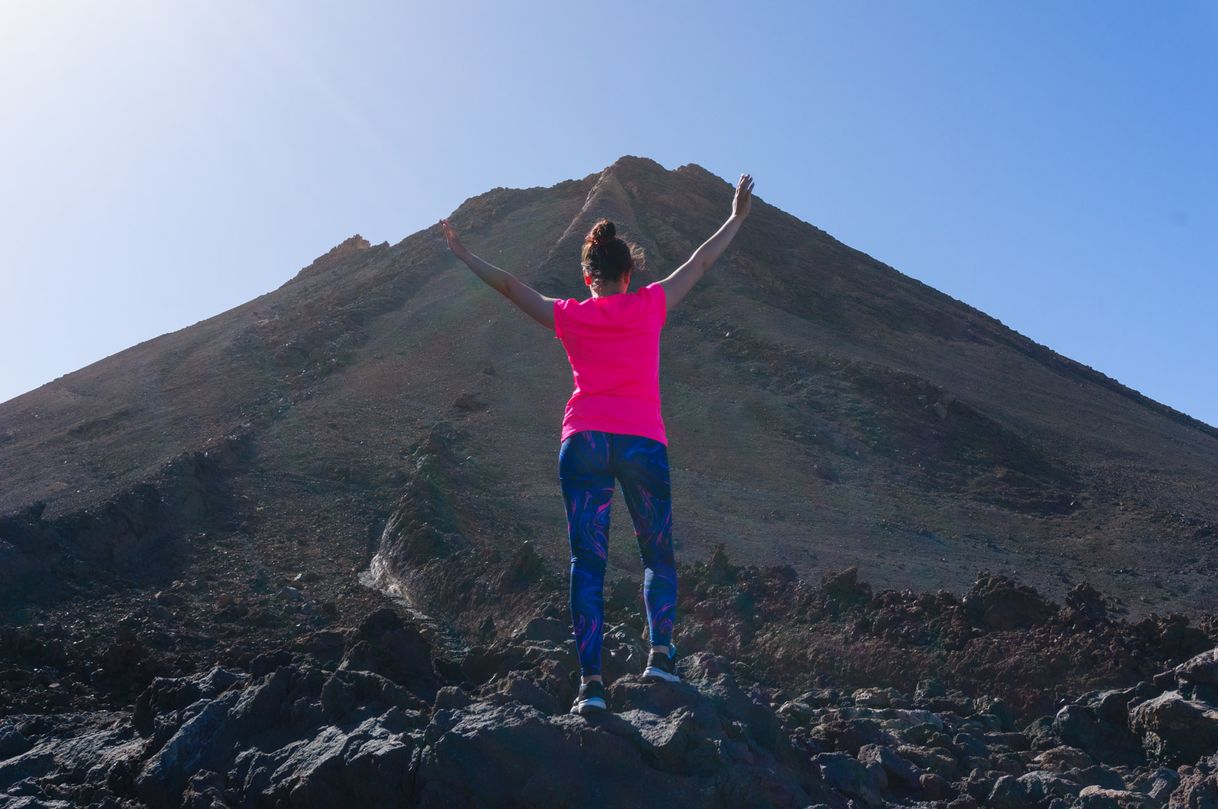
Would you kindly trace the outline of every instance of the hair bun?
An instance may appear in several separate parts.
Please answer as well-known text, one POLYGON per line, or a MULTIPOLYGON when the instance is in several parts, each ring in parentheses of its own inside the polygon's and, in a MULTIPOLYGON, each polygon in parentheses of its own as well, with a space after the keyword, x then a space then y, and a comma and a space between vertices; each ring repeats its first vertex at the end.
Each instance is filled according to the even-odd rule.
POLYGON ((586 276, 591 276, 598 279, 603 283, 614 283, 625 274, 633 270, 637 259, 641 261, 643 257, 642 249, 618 236, 613 222, 606 218, 599 218, 586 234, 581 251, 581 267, 586 276))
POLYGON ((616 235, 616 230, 614 224, 610 221, 606 219, 602 219, 593 227, 587 238, 588 241, 595 246, 599 246, 612 242, 616 235))

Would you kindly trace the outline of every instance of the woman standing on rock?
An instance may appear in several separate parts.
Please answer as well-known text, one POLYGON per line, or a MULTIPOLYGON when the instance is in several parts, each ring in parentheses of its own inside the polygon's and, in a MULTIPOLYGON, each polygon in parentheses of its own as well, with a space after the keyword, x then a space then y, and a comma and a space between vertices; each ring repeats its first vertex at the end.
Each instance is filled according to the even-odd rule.
POLYGON ((479 277, 548 329, 562 342, 573 370, 575 389, 565 408, 560 440, 558 472, 566 508, 571 554, 570 608, 581 670, 581 687, 570 712, 583 714, 606 709, 600 664, 603 633, 603 590, 614 479, 620 482, 634 527, 644 570, 644 598, 652 647, 642 679, 677 682, 671 638, 676 604, 677 582, 671 537, 670 481, 666 434, 659 393, 659 337, 668 313, 679 303, 726 248, 750 210, 752 177, 743 173, 736 186, 731 215, 722 226, 666 278, 627 293, 639 248, 617 237, 614 223, 602 218, 586 236, 581 253, 582 273, 592 296, 584 300, 545 297, 515 277, 467 251, 447 219, 440 220, 450 250, 479 277))

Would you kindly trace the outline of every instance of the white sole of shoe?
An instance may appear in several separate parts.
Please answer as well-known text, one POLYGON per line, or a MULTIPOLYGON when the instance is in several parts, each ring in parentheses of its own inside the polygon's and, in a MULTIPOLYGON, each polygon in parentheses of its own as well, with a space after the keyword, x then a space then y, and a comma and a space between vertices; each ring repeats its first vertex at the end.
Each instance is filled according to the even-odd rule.
POLYGON ((658 679, 670 682, 679 682, 680 678, 678 675, 669 673, 657 668, 648 666, 641 675, 645 679, 649 678, 654 679, 658 679))
POLYGON ((593 698, 576 703, 570 710, 571 714, 585 714, 600 711, 604 711, 607 707, 603 699, 597 698, 593 698))

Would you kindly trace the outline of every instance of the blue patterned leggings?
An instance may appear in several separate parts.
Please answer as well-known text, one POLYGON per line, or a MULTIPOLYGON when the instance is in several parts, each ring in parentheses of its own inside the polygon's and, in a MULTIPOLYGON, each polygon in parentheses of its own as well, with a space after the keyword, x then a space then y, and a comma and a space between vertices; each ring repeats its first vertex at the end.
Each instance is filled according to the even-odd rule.
POLYGON ((611 504, 616 478, 620 483, 633 523, 644 571, 644 600, 652 645, 668 645, 671 639, 677 594, 677 581, 671 537, 671 498, 667 446, 656 439, 634 435, 587 430, 574 433, 561 443, 559 453, 559 476, 566 508, 571 555, 570 609, 582 676, 596 675, 601 672, 601 649, 603 634, 603 584, 606 567, 611 504))

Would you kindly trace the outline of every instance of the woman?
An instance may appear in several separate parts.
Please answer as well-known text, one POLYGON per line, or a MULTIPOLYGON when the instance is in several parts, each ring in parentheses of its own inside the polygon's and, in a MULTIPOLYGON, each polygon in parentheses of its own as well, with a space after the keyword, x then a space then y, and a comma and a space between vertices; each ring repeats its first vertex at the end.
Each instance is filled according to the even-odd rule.
POLYGON ((659 393, 659 336, 668 315, 727 247, 750 210, 752 177, 743 173, 736 186, 731 214, 723 225, 668 277, 628 293, 638 248, 617 237, 614 224, 602 218, 586 236, 581 255, 583 276, 592 296, 584 300, 544 297, 514 276, 476 257, 463 246, 448 219, 439 220, 448 244, 457 259, 562 340, 572 368, 575 388, 565 408, 559 450, 559 478, 566 507, 571 556, 570 608, 581 670, 581 687, 570 712, 582 714, 605 710, 604 686, 600 671, 603 630, 603 591, 611 501, 615 479, 619 481, 632 519, 644 568, 644 595, 651 647, 643 680, 678 682, 672 636, 677 584, 671 537, 670 483, 666 435, 659 393))

